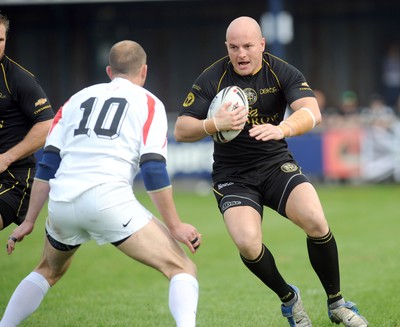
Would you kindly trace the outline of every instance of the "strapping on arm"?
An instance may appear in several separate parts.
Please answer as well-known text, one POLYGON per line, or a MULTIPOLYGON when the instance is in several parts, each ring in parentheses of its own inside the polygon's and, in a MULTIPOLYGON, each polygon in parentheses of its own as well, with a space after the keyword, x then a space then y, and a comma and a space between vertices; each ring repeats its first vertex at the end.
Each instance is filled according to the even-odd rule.
POLYGON ((140 166, 144 184, 147 192, 158 192, 164 189, 171 187, 169 176, 166 167, 166 161, 164 157, 158 154, 154 153, 150 153, 142 156, 140 160, 140 166))
POLYGON ((38 168, 35 177, 35 179, 48 182, 50 179, 54 178, 57 171, 60 165, 61 159, 60 155, 60 151, 58 148, 51 146, 47 146, 43 151, 42 158, 38 164, 38 168))
POLYGON ((279 127, 282 133, 283 137, 290 137, 300 135, 305 133, 309 131, 314 128, 316 124, 316 120, 311 110, 307 108, 303 107, 296 111, 292 114, 286 119, 282 121, 278 127, 279 127))

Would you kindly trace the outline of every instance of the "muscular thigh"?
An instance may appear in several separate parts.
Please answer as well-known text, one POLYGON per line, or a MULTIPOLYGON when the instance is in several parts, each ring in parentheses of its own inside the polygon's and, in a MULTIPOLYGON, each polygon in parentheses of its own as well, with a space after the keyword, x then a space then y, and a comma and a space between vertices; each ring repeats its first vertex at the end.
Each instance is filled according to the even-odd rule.
POLYGON ((308 235, 315 237, 319 237, 325 235, 329 230, 328 224, 326 220, 320 200, 314 187, 309 183, 301 183, 294 188, 290 194, 286 206, 287 217, 296 224, 305 230, 308 235))
POLYGON ((218 203, 220 211, 223 215, 225 224, 230 235, 233 241, 241 254, 250 259, 259 255, 261 249, 262 235, 261 223, 263 213, 262 196, 254 186, 237 182, 223 182, 214 184, 214 193, 218 203))
POLYGON ((268 176, 260 183, 259 187, 262 189, 263 199, 263 204, 276 211, 284 217, 288 217, 286 210, 286 207, 289 196, 294 188, 303 183, 309 182, 307 177, 301 173, 301 171, 296 162, 294 160, 285 162, 285 163, 264 169, 259 169, 260 176, 268 176))

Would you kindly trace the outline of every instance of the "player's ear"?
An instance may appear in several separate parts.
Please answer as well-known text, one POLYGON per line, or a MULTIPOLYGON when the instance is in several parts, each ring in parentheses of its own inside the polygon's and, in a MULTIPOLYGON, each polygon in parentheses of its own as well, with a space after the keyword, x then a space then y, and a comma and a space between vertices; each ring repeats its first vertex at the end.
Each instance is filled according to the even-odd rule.
POLYGON ((264 37, 261 39, 261 43, 262 51, 263 53, 265 51, 266 41, 264 37))
POLYGON ((106 72, 110 79, 111 81, 113 78, 113 76, 111 67, 108 65, 106 68, 106 72))
POLYGON ((147 72, 148 68, 147 64, 146 64, 142 65, 142 66, 140 70, 140 74, 143 85, 144 85, 145 81, 147 77, 147 72))

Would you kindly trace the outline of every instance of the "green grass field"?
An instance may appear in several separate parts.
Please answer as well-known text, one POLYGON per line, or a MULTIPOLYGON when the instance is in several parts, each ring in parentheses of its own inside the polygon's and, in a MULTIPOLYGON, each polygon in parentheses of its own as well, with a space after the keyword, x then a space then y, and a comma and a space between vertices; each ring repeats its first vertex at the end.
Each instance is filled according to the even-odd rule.
MULTIPOLYGON (((399 254, 400 210, 400 185, 381 185, 377 186, 321 186, 317 187, 333 232, 337 241, 340 255, 342 291, 346 299, 356 302, 361 311, 368 319, 372 327, 400 327, 400 258, 399 254)), ((128 326, 149 327, 175 326, 168 308, 168 281, 160 274, 125 257, 111 245, 99 247, 91 241, 79 250, 70 269, 60 283, 50 290, 40 308, 21 326, 46 327, 93 327, 128 326)), ((199 327, 272 327, 289 326, 280 313, 280 304, 276 296, 244 267, 226 231, 212 194, 202 195, 176 190, 175 195, 177 206, 183 220, 194 224, 203 235, 203 244, 197 254, 191 256, 198 266, 200 293, 197 322, 199 327)), ((322 288, 308 261, 305 239, 303 232, 270 210, 265 210, 263 226, 265 242, 273 253, 281 272, 288 282, 295 284, 301 289, 304 304, 315 327, 334 326, 327 317, 325 296, 322 288)), ((4 249, 0 251, 1 272, 0 277, 0 315, 4 310, 9 298, 19 281, 29 273, 38 261, 42 253, 44 214, 33 233, 20 244, 13 255, 7 256, 4 246, 13 226, 0 233, 0 243, 4 249)), ((145 193, 139 193, 138 197, 155 212, 145 193)))

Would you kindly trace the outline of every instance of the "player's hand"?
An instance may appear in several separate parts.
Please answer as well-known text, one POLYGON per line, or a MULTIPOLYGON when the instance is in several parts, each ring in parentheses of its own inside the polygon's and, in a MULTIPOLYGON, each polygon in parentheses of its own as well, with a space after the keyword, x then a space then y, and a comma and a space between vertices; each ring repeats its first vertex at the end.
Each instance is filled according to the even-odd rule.
POLYGON ((32 231, 35 225, 29 222, 25 221, 13 231, 9 237, 7 241, 6 248, 7 253, 10 255, 15 249, 16 243, 22 241, 26 235, 29 235, 32 231))
POLYGON ((170 231, 173 237, 180 242, 186 245, 192 253, 195 253, 198 249, 201 244, 201 235, 194 226, 184 223, 182 223, 177 226, 176 226, 172 229, 170 231))
POLYGON ((9 166, 11 163, 12 162, 10 158, 6 153, 2 153, 1 155, 0 153, 0 173, 4 172, 9 166))
POLYGON ((244 106, 241 106, 236 109, 232 111, 227 110, 231 103, 232 102, 228 102, 223 104, 216 114, 215 116, 215 120, 217 124, 218 129, 222 131, 235 130, 242 130, 245 124, 248 119, 248 110, 246 110, 244 106))
POLYGON ((257 140, 265 141, 274 140, 279 140, 283 139, 283 134, 281 129, 277 126, 270 124, 263 124, 259 125, 253 125, 253 126, 249 131, 249 135, 257 140))

